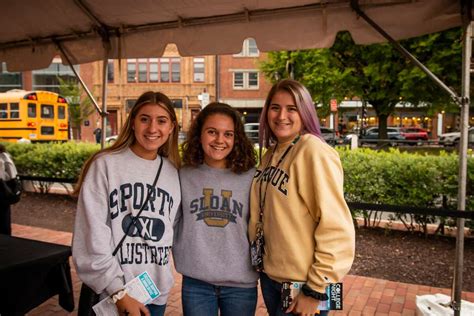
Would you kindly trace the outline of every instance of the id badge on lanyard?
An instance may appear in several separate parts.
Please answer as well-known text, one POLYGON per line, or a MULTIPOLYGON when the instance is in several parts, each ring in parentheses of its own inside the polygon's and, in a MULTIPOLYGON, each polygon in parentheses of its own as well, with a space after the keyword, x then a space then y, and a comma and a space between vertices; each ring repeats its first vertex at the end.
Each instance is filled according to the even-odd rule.
POLYGON ((263 270, 263 264, 264 244, 263 227, 263 223, 259 222, 258 222, 256 226, 256 236, 255 240, 251 243, 250 247, 251 253, 251 261, 252 265, 257 272, 262 272, 263 270))

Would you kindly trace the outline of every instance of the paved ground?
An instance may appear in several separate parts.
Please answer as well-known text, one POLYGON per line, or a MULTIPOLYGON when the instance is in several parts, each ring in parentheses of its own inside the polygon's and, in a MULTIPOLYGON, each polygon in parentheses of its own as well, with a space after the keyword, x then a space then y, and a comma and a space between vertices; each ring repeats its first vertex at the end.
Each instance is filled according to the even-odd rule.
MULTIPOLYGON (((332 315, 415 315, 416 307, 415 301, 417 295, 433 293, 443 293, 450 296, 450 289, 444 289, 413 284, 409 284, 358 276, 349 275, 344 278, 344 310, 339 312, 331 312, 332 315)), ((71 233, 61 232, 40 228, 13 224, 13 235, 26 238, 67 245, 71 244, 71 233)), ((77 311, 70 313, 63 310, 58 304, 57 297, 53 297, 26 315, 34 316, 77 315, 77 311)), ((166 315, 173 316, 182 315, 180 290, 181 284, 181 277, 176 272, 176 283, 171 293, 167 306, 166 315)), ((74 292, 77 305, 81 284, 71 262, 74 292)), ((256 316, 268 315, 260 294, 256 316)), ((463 299, 474 303, 474 292, 463 292, 463 299)))

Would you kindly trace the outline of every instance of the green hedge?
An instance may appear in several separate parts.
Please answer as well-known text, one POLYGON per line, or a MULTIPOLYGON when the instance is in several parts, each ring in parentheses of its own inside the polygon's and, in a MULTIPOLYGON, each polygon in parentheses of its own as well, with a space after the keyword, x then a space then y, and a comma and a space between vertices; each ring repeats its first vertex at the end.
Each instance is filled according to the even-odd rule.
MULTIPOLYGON (((438 155, 428 155, 400 152, 396 149, 388 151, 374 151, 370 149, 360 149, 352 151, 347 148, 338 148, 345 174, 345 182, 344 187, 347 201, 399 205, 405 205, 425 207, 440 207, 457 209, 458 156, 454 153, 448 153, 442 152, 438 155)), ((7 149, 12 156, 20 174, 36 176, 52 177, 70 179, 77 179, 84 161, 100 148, 97 144, 67 142, 65 143, 23 144, 6 143, 7 149)), ((474 158, 470 157, 468 161, 468 175, 466 209, 474 211, 474 158)), ((426 224, 434 222, 436 218, 427 216, 403 216, 397 217, 406 223, 407 227, 416 223, 426 230, 426 224)), ((376 220, 379 212, 360 212, 367 220, 367 225, 376 220)), ((449 219, 436 219, 444 224, 450 225, 449 219)), ((474 225, 468 221, 468 225, 474 225)))
POLYGON ((83 164, 91 155, 100 149, 99 145, 87 143, 82 143, 66 142, 64 143, 43 143, 27 144, 5 143, 7 150, 12 156, 19 174, 33 176, 51 177, 63 179, 77 179, 83 164))
MULTIPOLYGON (((439 207, 457 209, 458 172, 459 158, 455 153, 449 153, 441 152, 438 156, 407 153, 402 153, 395 149, 388 151, 374 151, 370 149, 360 149, 352 151, 346 148, 338 148, 345 174, 344 188, 347 201, 397 205, 404 205, 424 207, 439 207)), ((426 233, 426 225, 437 221, 447 225, 453 225, 452 220, 440 219, 431 216, 397 215, 397 219, 403 220, 407 227, 414 229, 414 223, 420 225, 422 230, 426 233)), ((468 174, 466 204, 466 209, 474 211, 474 160, 471 156, 468 160, 468 174)), ((362 213, 366 219, 366 225, 370 225, 370 221, 374 222, 380 219, 380 213, 367 211, 362 213)), ((472 222, 467 223, 472 229, 474 227, 472 222)))

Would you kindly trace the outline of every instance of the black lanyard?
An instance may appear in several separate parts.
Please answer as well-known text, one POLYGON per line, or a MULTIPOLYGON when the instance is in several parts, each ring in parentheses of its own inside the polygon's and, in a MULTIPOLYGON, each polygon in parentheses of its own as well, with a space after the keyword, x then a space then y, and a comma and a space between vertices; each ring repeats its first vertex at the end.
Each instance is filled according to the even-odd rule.
MULTIPOLYGON (((262 171, 261 179, 259 187, 259 208, 260 206, 259 222, 263 222, 263 214, 267 193, 267 191, 268 185, 271 180, 271 179, 268 180, 265 187, 265 193, 262 199, 262 186, 264 173, 265 171, 271 164, 273 157, 278 145, 278 143, 277 143, 265 167, 262 171)), ((276 173, 279 166, 282 162, 286 156, 293 147, 299 140, 301 136, 297 136, 287 148, 281 157, 278 161, 275 167, 275 171, 276 173)))
POLYGON ((141 214, 148 203, 151 194, 153 189, 157 187, 156 186, 158 179, 160 175, 163 164, 163 159, 160 155, 160 163, 154 180, 152 186, 148 188, 147 195, 144 202, 143 203, 136 216, 134 218, 132 213, 130 213, 132 221, 129 224, 126 230, 125 229, 125 233, 112 253, 114 257, 118 251, 121 247, 125 239, 130 232, 131 227, 137 224, 137 222, 141 214))

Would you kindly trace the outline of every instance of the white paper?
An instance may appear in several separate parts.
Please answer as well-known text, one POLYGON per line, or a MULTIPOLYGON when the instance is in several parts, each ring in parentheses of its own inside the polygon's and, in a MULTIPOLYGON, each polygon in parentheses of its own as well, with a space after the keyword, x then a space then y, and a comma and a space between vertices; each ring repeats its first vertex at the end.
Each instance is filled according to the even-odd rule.
MULTIPOLYGON (((125 285, 125 289, 127 290, 127 294, 143 304, 148 304, 156 298, 160 296, 161 294, 153 281, 150 277, 146 271, 133 279, 125 285)), ((92 307, 97 316, 119 316, 116 306, 111 297, 107 297, 92 307)))

